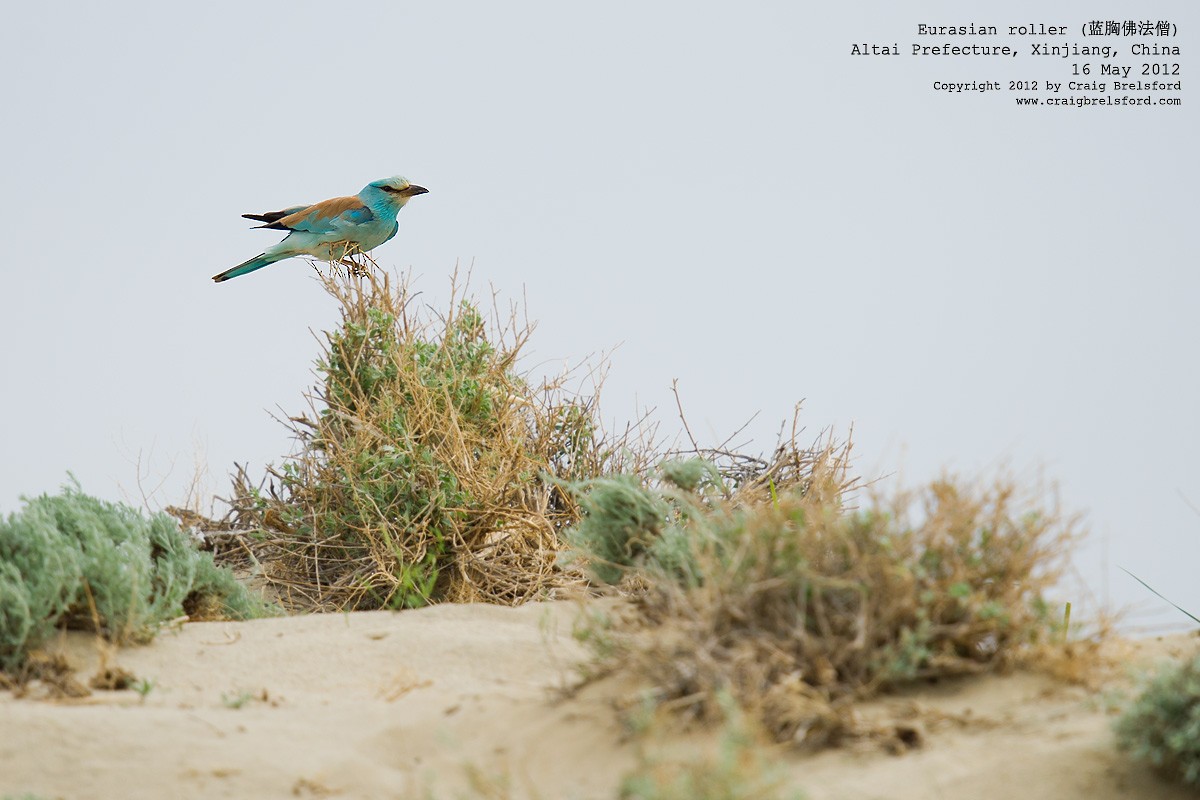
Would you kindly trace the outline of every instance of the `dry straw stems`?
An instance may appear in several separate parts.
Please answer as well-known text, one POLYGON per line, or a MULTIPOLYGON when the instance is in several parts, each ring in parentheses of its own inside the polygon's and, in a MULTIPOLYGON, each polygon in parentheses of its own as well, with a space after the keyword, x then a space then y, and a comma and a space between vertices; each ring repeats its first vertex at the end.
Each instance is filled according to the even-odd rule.
POLYGON ((660 703, 703 719, 719 719, 718 696, 727 691, 779 741, 828 744, 855 730, 850 704, 900 682, 974 672, 1039 656, 1060 633, 1060 613, 1044 596, 1057 583, 1067 545, 1077 537, 1075 522, 1021 494, 1010 481, 975 487, 944 478, 919 491, 890 498, 873 497, 860 508, 848 507, 847 449, 828 442, 804 452, 805 470, 786 485, 729 494, 718 479, 679 481, 690 469, 669 465, 656 481, 597 481, 583 498, 588 517, 570 534, 582 553, 604 553, 591 561, 592 574, 602 580, 620 580, 635 593, 637 614, 632 624, 593 616, 581 632, 610 666, 631 671, 649 686, 660 703), (661 514, 629 515, 634 507, 655 507, 661 514))
POLYGON ((330 274, 321 280, 340 308, 341 324, 325 335, 317 369, 321 381, 309 398, 310 412, 288 419, 299 448, 258 487, 240 470, 231 503, 237 527, 258 529, 258 538, 245 541, 266 578, 293 607, 335 609, 416 606, 432 601, 516 603, 547 594, 580 577, 556 567, 560 529, 578 519, 577 501, 553 482, 590 478, 631 457, 627 437, 609 442, 597 422, 596 392, 579 398, 566 390, 567 379, 537 383, 519 373, 517 361, 532 329, 512 312, 506 325, 490 332, 482 314, 454 280, 447 310, 439 315, 417 304, 407 284, 394 287, 389 276, 376 268, 353 275, 330 274))
POLYGON ((730 696, 779 741, 826 744, 855 730, 851 703, 902 681, 968 673, 1048 656, 1063 640, 1061 609, 1048 600, 1079 527, 1055 506, 1003 479, 982 486, 943 478, 918 491, 890 497, 866 494, 849 471, 849 445, 825 436, 808 448, 797 444, 797 424, 768 458, 749 458, 737 447, 700 448, 688 432, 694 458, 661 463, 636 426, 614 441, 600 430, 595 394, 566 392, 563 381, 540 383, 519 372, 518 359, 532 329, 510 314, 507 325, 494 329, 455 283, 447 309, 439 315, 417 305, 410 289, 376 270, 322 278, 340 310, 340 324, 325 335, 309 412, 289 419, 298 450, 256 486, 239 470, 229 520, 257 532, 240 543, 284 602, 295 608, 344 609, 415 606, 434 601, 514 603, 554 595, 565 586, 612 584, 635 603, 634 621, 615 623, 594 612, 579 634, 595 645, 603 667, 627 669, 650 686, 657 703, 699 718, 720 719, 719 697, 730 696))

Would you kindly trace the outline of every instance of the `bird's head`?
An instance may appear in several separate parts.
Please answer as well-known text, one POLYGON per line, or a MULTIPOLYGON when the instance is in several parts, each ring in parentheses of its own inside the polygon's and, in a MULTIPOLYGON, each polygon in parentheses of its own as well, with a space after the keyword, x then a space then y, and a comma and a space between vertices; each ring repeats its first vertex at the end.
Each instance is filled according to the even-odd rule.
POLYGON ((400 175, 374 181, 364 188, 363 194, 373 194, 384 197, 390 204, 402 207, 412 197, 429 192, 425 188, 413 184, 400 175))

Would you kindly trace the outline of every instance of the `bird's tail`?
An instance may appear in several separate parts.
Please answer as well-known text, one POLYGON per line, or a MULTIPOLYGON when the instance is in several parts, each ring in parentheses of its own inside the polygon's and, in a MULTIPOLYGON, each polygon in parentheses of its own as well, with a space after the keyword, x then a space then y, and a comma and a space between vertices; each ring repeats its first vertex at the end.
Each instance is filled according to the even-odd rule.
POLYGON ((212 277, 214 282, 221 282, 247 274, 289 257, 287 254, 273 254, 264 253, 212 277))

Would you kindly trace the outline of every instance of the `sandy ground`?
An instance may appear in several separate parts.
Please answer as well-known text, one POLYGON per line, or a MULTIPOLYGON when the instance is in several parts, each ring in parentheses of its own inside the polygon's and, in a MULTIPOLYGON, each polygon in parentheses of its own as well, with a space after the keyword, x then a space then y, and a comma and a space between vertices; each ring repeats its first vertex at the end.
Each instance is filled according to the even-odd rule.
MULTIPOLYGON (((613 699, 629 690, 604 681, 569 695, 561 690, 577 680, 572 665, 586 655, 569 635, 576 606, 558 602, 512 609, 478 605, 442 606, 413 611, 295 617, 239 623, 193 623, 160 635, 153 644, 106 653, 86 634, 66 633, 56 645, 87 679, 101 662, 118 664, 154 686, 143 698, 135 691, 99 692, 78 700, 17 699, 0 692, 0 797, 30 793, 39 798, 447 798, 484 796, 469 787, 468 772, 509 779, 512 798, 615 798, 621 776, 635 765, 635 755, 613 713, 613 699)), ((778 768, 812 800, 963 798, 994 800, 1180 798, 1196 796, 1166 783, 1115 752, 1103 694, 1060 684, 1043 676, 1020 673, 927 685, 881 700, 863 713, 917 711, 923 746, 899 756, 862 748, 806 756, 779 756, 778 768)), ((1182 636, 1126 647, 1130 663, 1200 647, 1195 637, 1182 636)), ((683 739, 663 747, 688 748, 683 739)))

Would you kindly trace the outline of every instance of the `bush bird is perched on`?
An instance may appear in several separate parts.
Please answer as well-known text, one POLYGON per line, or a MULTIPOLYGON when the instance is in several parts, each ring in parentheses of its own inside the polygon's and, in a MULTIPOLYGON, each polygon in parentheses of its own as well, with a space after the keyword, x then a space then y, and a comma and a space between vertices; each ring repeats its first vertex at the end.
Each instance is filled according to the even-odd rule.
POLYGON ((356 253, 365 253, 391 239, 398 231, 397 214, 412 197, 426 193, 428 189, 412 184, 404 177, 396 176, 374 181, 362 189, 356 196, 334 198, 311 205, 295 206, 279 211, 260 214, 242 214, 245 218, 267 223, 256 227, 291 232, 284 240, 255 257, 213 277, 216 283, 246 274, 287 258, 306 255, 330 262, 338 262, 356 253))

